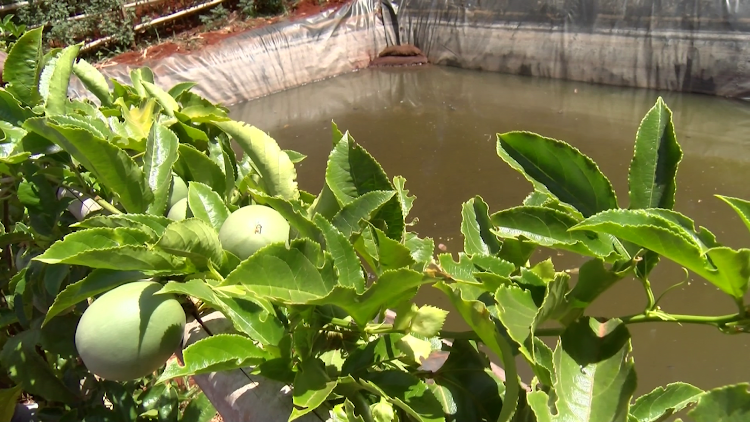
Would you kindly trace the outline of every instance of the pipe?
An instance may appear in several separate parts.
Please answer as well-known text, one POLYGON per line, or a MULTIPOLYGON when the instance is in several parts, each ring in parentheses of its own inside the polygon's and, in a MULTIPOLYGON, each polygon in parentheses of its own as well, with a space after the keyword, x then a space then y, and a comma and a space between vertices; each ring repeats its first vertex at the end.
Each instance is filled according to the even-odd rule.
MULTIPOLYGON (((169 15, 160 17, 144 23, 139 24, 134 27, 134 32, 140 32, 156 25, 174 20, 182 17, 223 3, 226 0, 211 0, 211 1, 179 11, 169 15)), ((84 45, 79 51, 86 51, 108 43, 116 38, 113 36, 108 36, 93 41, 84 45)))

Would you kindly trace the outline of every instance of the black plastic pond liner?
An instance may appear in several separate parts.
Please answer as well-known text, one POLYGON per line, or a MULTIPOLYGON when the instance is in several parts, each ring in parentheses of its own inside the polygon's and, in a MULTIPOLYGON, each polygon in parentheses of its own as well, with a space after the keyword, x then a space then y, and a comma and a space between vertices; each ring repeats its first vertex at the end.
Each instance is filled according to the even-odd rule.
MULTIPOLYGON (((410 43, 420 48, 434 64, 507 73, 625 86, 698 93, 745 99, 750 97, 750 1, 732 0, 406 0, 392 1, 354 0, 335 12, 329 11, 305 19, 277 24, 240 34, 215 45, 187 55, 180 54, 146 64, 153 68, 159 83, 168 86, 185 81, 199 81, 198 92, 211 100, 230 105, 364 67, 387 45, 410 43)), ((130 66, 117 65, 103 68, 106 75, 127 82, 130 66)), ((70 86, 74 95, 82 91, 77 81, 70 86)))

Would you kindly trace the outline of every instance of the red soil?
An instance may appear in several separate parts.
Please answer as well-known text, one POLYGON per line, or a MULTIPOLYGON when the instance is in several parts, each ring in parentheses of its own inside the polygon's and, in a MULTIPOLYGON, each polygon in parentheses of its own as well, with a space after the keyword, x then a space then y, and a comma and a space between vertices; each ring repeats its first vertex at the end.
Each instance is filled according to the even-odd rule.
POLYGON ((292 21, 308 17, 329 9, 337 9, 352 0, 326 0, 319 5, 317 0, 300 0, 292 9, 288 16, 267 17, 250 19, 239 19, 235 13, 229 18, 225 27, 215 30, 208 30, 204 24, 193 27, 185 27, 170 40, 135 51, 129 51, 106 60, 101 63, 101 67, 118 64, 140 65, 149 60, 161 59, 176 54, 183 54, 198 50, 207 46, 217 44, 223 40, 253 29, 262 27, 285 20, 292 21))

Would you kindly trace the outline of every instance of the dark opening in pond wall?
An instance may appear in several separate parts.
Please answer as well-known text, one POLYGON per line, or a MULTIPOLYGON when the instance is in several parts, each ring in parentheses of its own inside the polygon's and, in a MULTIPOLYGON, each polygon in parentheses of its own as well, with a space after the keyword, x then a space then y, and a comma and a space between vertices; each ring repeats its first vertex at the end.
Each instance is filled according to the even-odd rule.
MULTIPOLYGON (((698 93, 744 99, 750 95, 750 1, 741 0, 413 0, 354 0, 339 9, 327 11, 305 19, 285 22, 239 34, 220 43, 188 55, 177 55, 145 63, 153 68, 158 83, 167 86, 186 81, 198 81, 196 92, 211 100, 231 105, 366 67, 388 45, 413 44, 423 51, 430 63, 472 69, 612 85, 698 93)), ((128 80, 130 65, 116 65, 102 69, 106 75, 123 81, 128 80)), ((76 80, 71 86, 72 94, 86 95, 76 80)))

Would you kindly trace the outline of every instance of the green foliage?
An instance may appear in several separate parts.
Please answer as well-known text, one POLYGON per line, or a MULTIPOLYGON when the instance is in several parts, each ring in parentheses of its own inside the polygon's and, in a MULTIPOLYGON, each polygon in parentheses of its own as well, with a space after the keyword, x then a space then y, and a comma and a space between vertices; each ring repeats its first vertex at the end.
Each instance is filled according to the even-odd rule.
POLYGON ((14 14, 9 14, 4 16, 2 20, 0 20, 0 50, 4 51, 10 49, 15 41, 22 36, 26 29, 26 25, 14 22, 14 14))
MULTIPOLYGON (((299 191, 295 165, 306 157, 281 148, 266 132, 228 117, 227 110, 190 92, 191 83, 165 89, 154 84, 153 72, 146 68, 133 70, 130 86, 107 80, 95 68, 75 58, 77 45, 43 56, 41 30, 28 31, 15 43, 5 67, 9 86, 0 90, 3 117, 0 162, 1 181, 0 272, 2 334, 0 412, 5 412, 21 389, 42 404, 42 411, 66 415, 67 419, 205 421, 215 412, 204 396, 179 388, 174 380, 193 375, 250 367, 255 374, 287 383, 294 388, 290 421, 323 406, 330 411, 330 421, 595 421, 652 422, 685 410, 697 421, 745 421, 750 403, 746 384, 705 390, 683 383, 673 383, 639 398, 628 324, 644 322, 704 324, 728 333, 744 333, 750 323, 744 298, 750 276, 750 249, 728 247, 688 217, 673 211, 680 152, 667 106, 660 98, 640 124, 629 174, 629 208, 622 208, 608 179, 591 159, 565 142, 526 132, 498 134, 497 155, 529 181, 533 190, 519 206, 493 211, 480 196, 468 197, 460 211, 464 250, 456 256, 434 254, 434 240, 420 236, 407 219, 414 202, 403 177, 389 178, 378 162, 350 134, 332 126, 333 142, 319 196, 299 191), (233 331, 210 336, 184 349, 184 365, 172 362, 145 379, 119 384, 95 378, 79 363, 72 339, 76 323, 92 299, 118 286, 146 278, 163 284, 162 293, 178 294, 196 315, 218 310, 232 323, 233 331), (660 259, 670 260, 714 284, 737 305, 724 316, 676 315, 658 307, 648 277, 660 259), (243 260, 224 250, 217 234, 232 211, 252 203, 270 207, 282 215, 292 228, 289 242, 271 243, 243 260), (606 319, 583 315, 603 292, 628 276, 640 280, 649 303, 639 314, 606 319), (446 310, 412 301, 419 288, 439 289, 470 328, 465 332, 445 332, 446 310), (573 288, 568 273, 556 269, 551 259, 530 258, 539 246, 586 257, 573 288), (176 222, 167 218, 174 173, 187 183, 187 218, 176 222), (69 74, 78 74, 100 103, 66 98, 69 74), (517 361, 531 368, 532 379, 521 385, 517 361), (503 372, 491 364, 487 351, 501 360, 503 372), (552 349, 541 339, 547 335, 557 339, 552 349), (242 148, 243 157, 234 157, 232 142, 242 148)), ((750 201, 721 196, 750 228, 750 201)))

